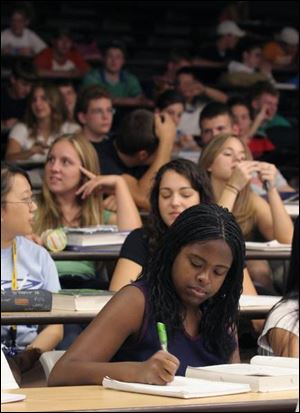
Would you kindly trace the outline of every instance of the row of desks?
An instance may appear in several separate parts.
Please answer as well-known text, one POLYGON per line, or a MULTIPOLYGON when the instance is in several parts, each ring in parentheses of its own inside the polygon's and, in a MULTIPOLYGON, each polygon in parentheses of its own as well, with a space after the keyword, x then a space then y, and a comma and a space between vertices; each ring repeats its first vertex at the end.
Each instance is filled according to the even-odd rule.
MULTIPOLYGON (((107 261, 114 260, 118 259, 121 247, 120 245, 115 247, 99 247, 99 250, 95 251, 94 250, 78 251, 63 251, 55 253, 51 253, 52 258, 55 260, 92 260, 107 261)), ((265 259, 280 260, 289 259, 290 255, 290 251, 268 251, 250 250, 246 250, 246 258, 250 260, 257 259, 265 259)))

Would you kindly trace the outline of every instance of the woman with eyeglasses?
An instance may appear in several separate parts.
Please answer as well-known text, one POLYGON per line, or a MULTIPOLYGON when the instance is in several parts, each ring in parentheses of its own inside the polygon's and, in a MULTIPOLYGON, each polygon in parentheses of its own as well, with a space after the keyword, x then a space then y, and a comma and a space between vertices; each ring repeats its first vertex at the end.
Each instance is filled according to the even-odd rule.
MULTIPOLYGON (((32 189, 28 174, 18 167, 4 164, 1 169, 1 290, 12 290, 45 289, 55 293, 61 289, 55 264, 46 250, 25 237, 32 233, 32 226, 35 212, 37 207, 32 197, 32 189)), ((45 326, 39 334, 37 325, 21 325, 19 326, 1 326, 1 341, 8 356, 15 361, 14 367, 20 367, 19 374, 29 370, 38 359, 41 353, 54 349, 63 337, 63 325, 53 325, 45 326)))

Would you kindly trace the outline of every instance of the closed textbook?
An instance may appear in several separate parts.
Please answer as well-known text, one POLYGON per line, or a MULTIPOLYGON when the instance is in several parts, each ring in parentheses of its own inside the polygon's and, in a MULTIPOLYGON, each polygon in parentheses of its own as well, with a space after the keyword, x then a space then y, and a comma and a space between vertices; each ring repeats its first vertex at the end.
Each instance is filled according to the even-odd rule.
POLYGON ((93 226, 95 227, 75 228, 64 228, 67 236, 67 247, 77 246, 78 247, 106 246, 109 245, 122 245, 124 242, 128 234, 128 231, 124 231, 122 232, 118 231, 116 226, 93 226))
POLYGON ((58 293, 53 294, 53 300, 52 309, 55 310, 78 311, 84 311, 99 312, 111 298, 114 293, 106 290, 62 290, 58 293))
POLYGON ((259 356, 255 356, 250 360, 250 364, 229 364, 215 365, 203 367, 188 367, 186 371, 186 376, 188 377, 208 380, 230 382, 246 383, 250 385, 252 391, 257 392, 268 392, 288 390, 294 390, 299 388, 299 358, 259 356))
POLYGON ((172 397, 183 398, 195 398, 233 394, 249 392, 250 388, 248 384, 228 383, 221 382, 216 383, 212 386, 211 381, 178 376, 176 376, 172 382, 165 385, 154 385, 138 383, 123 382, 112 379, 108 377, 104 378, 102 383, 103 387, 116 390, 138 393, 172 397))

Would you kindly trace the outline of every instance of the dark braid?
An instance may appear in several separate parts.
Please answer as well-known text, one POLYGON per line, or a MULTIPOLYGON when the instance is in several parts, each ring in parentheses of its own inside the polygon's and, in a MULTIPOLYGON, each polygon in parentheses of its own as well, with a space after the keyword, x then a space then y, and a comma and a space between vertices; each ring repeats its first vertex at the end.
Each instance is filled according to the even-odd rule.
POLYGON ((185 177, 189 182, 192 188, 199 193, 200 201, 208 203, 213 202, 213 198, 211 185, 206 173, 201 172, 195 163, 185 159, 176 159, 169 162, 160 168, 155 177, 151 192, 150 198, 151 210, 147 222, 146 231, 149 242, 149 251, 150 256, 158 246, 167 229, 167 226, 162 219, 159 209, 159 195, 160 185, 164 174, 168 171, 173 171, 185 177))
POLYGON ((239 298, 242 290, 243 272, 245 252, 245 246, 242 233, 232 214, 226 209, 214 204, 207 204, 203 203, 192 207, 184 211, 175 221, 166 233, 160 246, 151 257, 141 276, 149 282, 150 300, 150 306, 153 317, 166 323, 172 335, 176 330, 183 328, 183 321, 184 315, 181 301, 174 288, 172 277, 172 266, 176 257, 184 246, 197 242, 206 242, 210 240, 224 239, 232 251, 233 261, 222 286, 216 295, 202 304, 201 308, 203 315, 200 323, 199 330, 204 340, 204 345, 209 351, 213 351, 219 355, 229 358, 236 345, 231 336, 236 330, 239 298))

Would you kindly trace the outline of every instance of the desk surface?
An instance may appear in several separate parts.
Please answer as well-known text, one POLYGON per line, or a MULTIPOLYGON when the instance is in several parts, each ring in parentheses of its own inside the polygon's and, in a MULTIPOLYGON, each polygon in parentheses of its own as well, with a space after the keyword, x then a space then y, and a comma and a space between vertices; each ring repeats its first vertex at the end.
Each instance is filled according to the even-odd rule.
MULTIPOLYGON (((97 251, 70 251, 52 252, 51 255, 54 260, 97 260, 101 261, 106 260, 113 260, 118 259, 121 247, 122 246, 118 246, 118 247, 103 249, 102 248, 97 251)), ((290 251, 266 251, 250 250, 246 250, 246 259, 266 259, 279 260, 288 259, 290 256, 290 251)))
POLYGON ((54 411, 94 411, 151 411, 225 411, 274 411, 294 411, 298 398, 298 391, 292 391, 265 393, 248 393, 224 396, 199 398, 193 399, 183 399, 139 394, 105 389, 100 386, 74 386, 74 387, 30 388, 6 391, 12 393, 25 394, 27 398, 21 402, 6 404, 1 405, 1 412, 22 412, 29 411, 33 412, 54 411))
MULTIPOLYGON (((89 323, 98 313, 98 311, 91 311, 87 312, 77 311, 71 311, 54 310, 47 312, 13 312, 7 313, 1 312, 1 325, 10 325, 14 324, 18 325, 27 324, 61 324, 84 323, 89 323)), ((244 306, 240 307, 240 318, 257 319, 265 318, 273 304, 267 304, 269 305, 244 306)))

